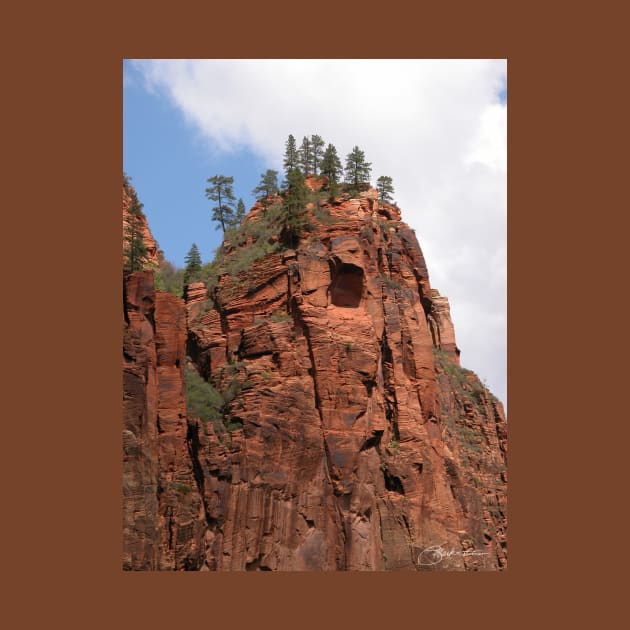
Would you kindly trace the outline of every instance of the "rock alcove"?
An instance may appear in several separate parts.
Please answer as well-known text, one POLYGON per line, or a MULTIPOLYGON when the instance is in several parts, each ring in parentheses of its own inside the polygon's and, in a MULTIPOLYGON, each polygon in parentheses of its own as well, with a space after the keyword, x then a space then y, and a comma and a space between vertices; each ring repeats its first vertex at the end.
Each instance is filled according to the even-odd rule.
POLYGON ((363 294, 364 282, 364 271, 359 267, 349 263, 342 263, 332 269, 332 273, 333 279, 330 288, 330 298, 331 304, 339 307, 352 308, 357 308, 360 306, 363 294))

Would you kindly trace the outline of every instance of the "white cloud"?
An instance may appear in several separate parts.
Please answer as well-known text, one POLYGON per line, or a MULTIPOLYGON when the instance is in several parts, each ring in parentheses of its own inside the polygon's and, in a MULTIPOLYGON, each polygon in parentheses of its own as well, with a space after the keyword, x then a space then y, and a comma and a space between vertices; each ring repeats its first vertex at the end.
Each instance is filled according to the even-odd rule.
POLYGON ((335 145, 342 158, 357 144, 373 164, 373 182, 381 173, 392 176, 403 218, 415 229, 427 261, 432 285, 449 297, 463 365, 477 372, 505 403, 506 399, 506 216, 507 108, 497 98, 506 78, 506 60, 149 60, 134 62, 151 88, 165 93, 215 150, 228 152, 243 146, 262 156, 272 168, 281 170, 284 142, 291 132, 300 143, 302 136, 317 133, 335 145))

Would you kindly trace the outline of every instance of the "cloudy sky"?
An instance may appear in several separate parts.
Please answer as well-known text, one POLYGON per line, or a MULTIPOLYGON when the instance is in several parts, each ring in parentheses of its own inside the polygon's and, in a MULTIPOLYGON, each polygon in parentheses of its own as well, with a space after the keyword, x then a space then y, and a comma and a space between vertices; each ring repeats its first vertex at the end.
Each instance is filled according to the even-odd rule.
POLYGON ((180 266, 193 240, 199 246, 204 262, 210 261, 221 237, 210 221, 210 202, 203 196, 207 178, 219 174, 235 176, 235 194, 250 207, 255 199, 251 193, 267 167, 281 171, 285 139, 292 133, 300 143, 302 136, 316 134, 333 143, 342 159, 357 144, 372 164, 373 184, 379 175, 391 175, 404 220, 414 228, 428 264, 431 285, 449 298, 463 367, 474 370, 507 405, 506 363, 507 193, 507 61, 499 60, 125 60, 123 70, 124 147, 123 166, 137 190, 153 232, 167 258, 180 266))

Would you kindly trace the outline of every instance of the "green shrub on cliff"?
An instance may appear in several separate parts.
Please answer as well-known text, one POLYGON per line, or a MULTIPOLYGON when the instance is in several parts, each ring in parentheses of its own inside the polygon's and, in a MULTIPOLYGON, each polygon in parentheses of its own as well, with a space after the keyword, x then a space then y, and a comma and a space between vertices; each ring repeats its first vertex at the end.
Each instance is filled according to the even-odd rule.
POLYGON ((214 388, 211 384, 203 379, 192 364, 187 362, 185 368, 186 399, 187 403, 187 411, 189 415, 196 417, 205 422, 218 420, 222 420, 223 415, 222 410, 224 403, 223 397, 219 391, 214 388))
POLYGON ((241 394, 241 392, 251 387, 251 383, 242 377, 239 371, 243 364, 234 363, 224 366, 216 375, 219 382, 224 383, 220 389, 202 378, 193 363, 188 357, 185 368, 185 374, 187 413, 192 417, 198 418, 204 422, 212 422, 219 432, 226 430, 231 431, 242 428, 242 422, 231 414, 229 408, 230 403, 241 394))
POLYGON ((160 251, 159 253, 159 263, 158 268, 155 273, 154 280, 156 289, 172 293, 178 297, 182 297, 183 291, 183 283, 184 270, 175 266, 174 264, 164 258, 160 251))
POLYGON ((192 487, 188 484, 181 483, 177 482, 170 482, 168 487, 179 493, 184 494, 188 494, 192 492, 192 487))

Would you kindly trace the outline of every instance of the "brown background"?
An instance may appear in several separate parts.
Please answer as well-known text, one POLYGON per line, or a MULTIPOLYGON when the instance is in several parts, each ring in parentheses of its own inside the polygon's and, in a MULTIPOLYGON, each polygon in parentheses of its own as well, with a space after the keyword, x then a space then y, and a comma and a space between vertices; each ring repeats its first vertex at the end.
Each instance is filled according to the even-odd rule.
MULTIPOLYGON (((620 59, 623 21, 608 2, 598 3, 598 14, 566 4, 507 3, 445 2, 411 8, 399 2, 344 9, 340 3, 207 5, 146 3, 142 9, 121 4, 59 3, 5 14, 5 34, 13 37, 4 54, 5 149, 12 169, 3 179, 5 290, 4 366, 10 373, 3 411, 5 476, 3 563, 13 628, 62 627, 309 627, 511 627, 522 620, 530 627, 568 627, 573 617, 603 627, 621 583, 607 583, 606 560, 614 565, 625 522, 614 516, 609 490, 592 472, 607 469, 621 440, 618 416, 595 380, 604 373, 612 390, 622 374, 599 358, 600 347, 615 343, 608 337, 614 313, 598 309, 602 287, 594 269, 595 247, 604 262, 614 261, 616 234, 598 243, 595 231, 610 209, 619 207, 610 184, 594 187, 614 137, 610 121, 622 106, 614 94, 624 75, 611 76, 611 62, 620 59), (122 57, 409 57, 508 58, 509 136, 509 210, 510 566, 505 574, 124 574, 121 569, 120 343, 122 327, 120 266, 120 183, 122 164, 122 57), (583 169, 594 156, 598 163, 583 169)), ((620 156, 608 177, 623 177, 619 167, 627 157, 620 156)))

